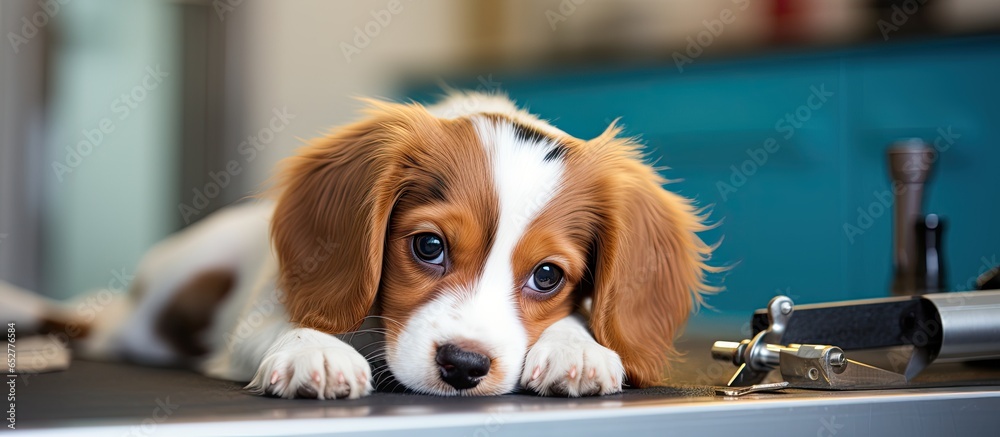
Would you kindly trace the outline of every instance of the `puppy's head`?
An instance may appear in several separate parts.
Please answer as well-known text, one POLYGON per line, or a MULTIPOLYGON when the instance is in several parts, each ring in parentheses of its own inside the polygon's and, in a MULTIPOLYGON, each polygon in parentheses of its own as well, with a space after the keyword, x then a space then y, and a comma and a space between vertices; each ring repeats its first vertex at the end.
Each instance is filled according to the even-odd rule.
POLYGON ((586 296, 593 299, 591 327, 598 342, 620 354, 631 386, 658 384, 674 338, 701 293, 709 248, 694 234, 705 228, 690 202, 660 188, 664 181, 645 163, 635 143, 618 137, 614 126, 593 141, 578 140, 514 107, 508 100, 497 96, 459 95, 433 108, 371 101, 366 119, 312 142, 286 163, 271 233, 279 261, 286 306, 293 323, 331 333, 344 333, 357 328, 366 315, 376 312, 386 321, 386 360, 396 379, 415 391, 447 395, 503 394, 516 388, 526 352, 545 328, 574 311, 586 296))

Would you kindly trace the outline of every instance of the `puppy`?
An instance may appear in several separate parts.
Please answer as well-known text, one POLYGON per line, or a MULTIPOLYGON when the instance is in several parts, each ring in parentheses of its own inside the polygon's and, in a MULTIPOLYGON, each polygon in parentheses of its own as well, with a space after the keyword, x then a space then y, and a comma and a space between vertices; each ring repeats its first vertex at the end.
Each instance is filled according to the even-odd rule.
POLYGON ((589 142, 571 136, 495 95, 455 94, 432 107, 371 101, 363 119, 310 142, 281 166, 274 201, 226 209, 155 246, 141 262, 129 296, 112 302, 91 322, 81 350, 88 356, 123 358, 156 365, 191 361, 208 376, 246 382, 250 391, 287 398, 341 399, 363 397, 372 391, 372 367, 364 356, 337 335, 361 331, 366 320, 385 336, 380 355, 397 382, 416 392, 439 395, 499 395, 522 387, 543 395, 602 395, 660 383, 676 336, 703 292, 713 290, 703 282, 711 249, 695 234, 707 228, 692 202, 661 188, 665 181, 643 161, 639 146, 613 126, 589 142))

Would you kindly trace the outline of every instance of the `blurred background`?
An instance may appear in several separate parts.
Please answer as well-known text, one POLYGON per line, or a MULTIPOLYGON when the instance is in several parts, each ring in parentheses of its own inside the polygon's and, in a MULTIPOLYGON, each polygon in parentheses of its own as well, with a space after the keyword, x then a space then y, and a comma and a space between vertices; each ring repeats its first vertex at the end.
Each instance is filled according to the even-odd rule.
POLYGON ((943 249, 948 290, 971 289, 977 275, 999 263, 1000 119, 1000 2, 989 0, 543 0, 372 0, 344 2, 309 0, 2 0, 0 8, 0 174, 0 278, 60 299, 97 287, 125 289, 143 252, 160 239, 264 188, 277 160, 292 153, 302 141, 355 118, 358 95, 432 102, 447 87, 505 93, 574 136, 592 138, 619 116, 629 135, 640 135, 676 191, 712 208, 712 220, 722 223, 704 239, 722 242, 713 262, 734 267, 717 281, 728 290, 711 298, 700 319, 733 315, 743 318, 778 293, 804 303, 889 295, 892 272, 892 189, 887 170, 886 147, 900 138, 920 138, 937 149, 924 209, 946 218, 943 249))

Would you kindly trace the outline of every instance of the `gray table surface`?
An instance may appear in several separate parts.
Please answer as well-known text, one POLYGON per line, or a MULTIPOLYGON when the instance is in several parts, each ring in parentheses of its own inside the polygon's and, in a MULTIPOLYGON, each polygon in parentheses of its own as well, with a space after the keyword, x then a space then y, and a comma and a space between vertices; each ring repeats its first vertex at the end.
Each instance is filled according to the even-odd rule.
MULTIPOLYGON (((473 398, 449 398, 400 393, 380 393, 358 400, 288 400, 253 396, 243 391, 240 384, 210 379, 188 370, 147 368, 128 364, 74 361, 67 371, 27 376, 18 382, 17 416, 19 432, 28 435, 341 435, 345 434, 426 436, 583 435, 680 435, 855 436, 928 435, 997 436, 1000 428, 1000 370, 995 366, 937 365, 928 370, 917 385, 907 389, 840 392, 793 390, 782 393, 757 394, 737 399, 715 396, 713 386, 722 384, 734 369, 728 364, 709 361, 702 353, 689 353, 689 359, 674 370, 675 386, 627 391, 620 395, 575 399, 545 398, 526 394, 473 398), (947 388, 957 380, 966 386, 947 388)), ((707 339, 689 339, 681 345, 688 350, 707 351, 707 339)))

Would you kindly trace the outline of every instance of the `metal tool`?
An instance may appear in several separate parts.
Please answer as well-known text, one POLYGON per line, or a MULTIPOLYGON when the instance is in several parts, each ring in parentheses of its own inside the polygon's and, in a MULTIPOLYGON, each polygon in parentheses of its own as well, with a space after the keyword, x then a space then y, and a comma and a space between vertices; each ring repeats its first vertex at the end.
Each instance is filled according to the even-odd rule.
POLYGON ((715 342, 711 350, 713 358, 724 361, 729 360, 739 367, 727 386, 746 386, 760 383, 770 371, 777 367, 780 362, 780 353, 778 349, 782 344, 785 327, 793 311, 793 304, 791 299, 785 296, 777 296, 771 300, 768 306, 768 327, 758 333, 750 340, 744 340, 738 343, 722 341, 715 342))
POLYGON ((931 294, 925 296, 867 300, 795 307, 791 299, 785 296, 772 298, 767 308, 755 312, 752 325, 756 334, 752 338, 738 342, 718 341, 712 347, 712 358, 733 362, 739 368, 729 382, 728 386, 753 386, 761 383, 771 371, 777 369, 789 388, 843 389, 886 388, 904 385, 933 361, 951 361, 995 358, 1000 357, 1000 291, 993 291, 931 294), (845 350, 881 348, 905 345, 900 373, 848 359, 845 350))
POLYGON ((791 299, 785 296, 776 296, 768 305, 769 326, 749 340, 744 340, 738 343, 725 341, 715 342, 712 348, 712 355, 714 359, 731 361, 739 367, 727 386, 758 386, 772 370, 779 369, 783 380, 789 384, 784 387, 834 389, 869 387, 884 387, 905 384, 906 376, 848 359, 841 348, 829 345, 791 344, 784 345, 782 341, 788 322, 795 310, 791 299))

